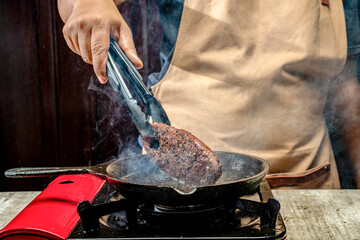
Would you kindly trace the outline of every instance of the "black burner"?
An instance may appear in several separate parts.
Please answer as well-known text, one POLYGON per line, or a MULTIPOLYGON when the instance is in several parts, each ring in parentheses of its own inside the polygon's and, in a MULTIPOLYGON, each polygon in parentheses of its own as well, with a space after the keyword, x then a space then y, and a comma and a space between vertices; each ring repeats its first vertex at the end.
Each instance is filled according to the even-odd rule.
POLYGON ((285 237, 286 231, 281 217, 279 214, 280 204, 272 196, 271 190, 266 182, 262 182, 258 192, 251 196, 234 199, 215 205, 166 206, 153 204, 145 204, 124 198, 117 192, 116 192, 108 185, 104 187, 95 199, 92 204, 86 201, 80 203, 78 207, 78 211, 82 221, 75 229, 68 239, 85 237, 90 238, 145 238, 152 239, 157 237, 188 238, 205 238, 260 239, 281 239, 285 237))
POLYGON ((198 206, 194 210, 193 207, 185 208, 169 208, 171 207, 165 209, 156 205, 145 204, 139 207, 139 214, 140 218, 144 219, 148 224, 155 226, 159 228, 165 227, 166 229, 175 230, 179 228, 180 225, 183 230, 192 230, 197 229, 200 227, 206 229, 212 229, 218 227, 222 227, 226 226, 230 224, 232 225, 236 224, 234 216, 235 213, 231 215, 231 209, 230 209, 223 205, 217 206, 198 206))

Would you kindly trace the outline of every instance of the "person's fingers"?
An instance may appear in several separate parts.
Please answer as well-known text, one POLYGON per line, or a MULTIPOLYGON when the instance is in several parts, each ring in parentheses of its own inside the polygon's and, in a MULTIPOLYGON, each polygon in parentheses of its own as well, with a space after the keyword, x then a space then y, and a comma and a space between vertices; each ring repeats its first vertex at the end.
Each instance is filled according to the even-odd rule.
POLYGON ((93 64, 94 71, 97 77, 102 84, 106 83, 108 79, 106 75, 107 51, 108 53, 110 37, 109 33, 110 31, 110 27, 98 26, 96 26, 93 30, 91 36, 91 49, 93 64))
POLYGON ((79 33, 78 38, 79 48, 80 54, 82 58, 86 63, 91 64, 92 64, 92 60, 91 45, 91 36, 90 32, 86 31, 84 32, 79 33))
POLYGON ((121 48, 131 61, 137 69, 143 68, 143 64, 141 60, 137 54, 133 40, 133 37, 131 31, 126 24, 122 24, 119 31, 118 43, 121 48))
POLYGON ((63 30, 63 32, 64 38, 69 48, 75 53, 79 54, 81 54, 77 52, 72 40, 69 35, 67 31, 65 30, 63 30))
POLYGON ((74 47, 76 51, 74 52, 77 53, 79 55, 81 55, 79 47, 78 38, 78 32, 71 32, 70 34, 70 38, 72 42, 73 46, 74 47))

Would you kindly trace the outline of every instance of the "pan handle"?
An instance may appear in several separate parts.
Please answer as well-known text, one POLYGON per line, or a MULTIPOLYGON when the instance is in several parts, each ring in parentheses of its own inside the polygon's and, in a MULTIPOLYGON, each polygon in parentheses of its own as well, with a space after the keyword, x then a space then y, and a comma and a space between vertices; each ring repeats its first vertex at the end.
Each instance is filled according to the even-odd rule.
POLYGON ((9 178, 21 178, 40 177, 47 177, 63 175, 68 174, 82 174, 89 173, 90 169, 86 167, 36 167, 32 168, 15 168, 5 171, 5 176, 9 178))

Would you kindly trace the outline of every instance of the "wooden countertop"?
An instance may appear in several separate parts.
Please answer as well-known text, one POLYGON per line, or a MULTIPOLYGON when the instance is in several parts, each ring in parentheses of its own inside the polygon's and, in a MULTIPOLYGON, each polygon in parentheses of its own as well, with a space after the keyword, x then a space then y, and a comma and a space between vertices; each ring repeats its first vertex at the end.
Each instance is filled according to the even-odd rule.
MULTIPOLYGON (((281 207, 281 214, 284 220, 287 230, 287 239, 303 240, 306 239, 356 239, 360 239, 360 190, 273 190, 274 197, 279 200, 281 207)), ((4 227, 12 219, 32 200, 41 192, 0 192, 0 229, 4 227)))
POLYGON ((281 214, 284 220, 288 235, 288 239, 337 239, 360 239, 360 190, 273 190, 273 195, 281 203, 281 214))

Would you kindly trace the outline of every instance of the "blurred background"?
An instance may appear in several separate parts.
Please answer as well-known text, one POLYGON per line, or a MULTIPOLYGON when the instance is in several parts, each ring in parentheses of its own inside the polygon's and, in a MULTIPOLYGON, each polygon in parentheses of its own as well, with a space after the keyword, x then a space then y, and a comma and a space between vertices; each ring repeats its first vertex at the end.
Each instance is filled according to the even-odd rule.
MULTIPOLYGON (((112 158, 140 152, 136 131, 121 101, 108 84, 102 85, 95 79, 91 65, 84 63, 80 57, 70 51, 65 42, 62 33, 63 24, 58 13, 56 0, 0 0, 0 159, 0 191, 43 190, 52 179, 48 178, 28 179, 6 179, 3 173, 6 169, 19 167, 74 166, 83 166, 92 165, 106 161, 112 158)), ((341 75, 331 82, 327 106, 324 113, 327 120, 339 171, 342 188, 356 188, 355 180, 354 165, 360 161, 359 141, 360 129, 360 88, 356 76, 354 59, 350 57, 341 75), (343 135, 349 136, 345 141, 343 135)), ((148 74, 160 71, 159 50, 161 46, 162 31, 160 26, 157 0, 132 0, 119 5, 119 10, 132 30, 137 51, 144 64, 140 72, 146 83, 148 74)), ((174 9, 173 2, 167 0, 169 10, 174 9)), ((353 22, 346 23, 353 26, 353 22)))

